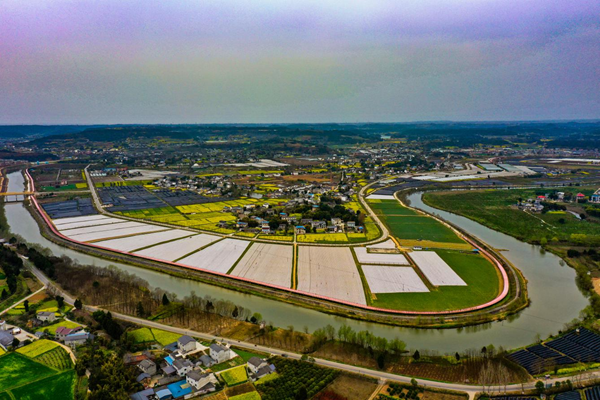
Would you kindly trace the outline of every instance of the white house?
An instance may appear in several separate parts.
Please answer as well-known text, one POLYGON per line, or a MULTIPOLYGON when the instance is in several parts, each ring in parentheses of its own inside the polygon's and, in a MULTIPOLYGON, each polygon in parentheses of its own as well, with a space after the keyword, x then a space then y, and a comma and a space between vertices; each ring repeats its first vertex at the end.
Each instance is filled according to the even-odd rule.
POLYGON ((210 357, 214 359, 217 363, 225 362, 231 358, 231 351, 228 347, 218 344, 214 343, 210 345, 210 357))
POLYGON ((265 360, 261 359, 258 357, 252 357, 247 361, 248 368, 250 372, 256 374, 260 368, 264 366, 268 366, 268 364, 265 360))
POLYGON ((38 312, 37 315, 37 319, 44 322, 52 322, 56 320, 56 316, 54 312, 38 312))
POLYGON ((184 335, 179 338, 177 342, 178 349, 179 349, 181 354, 185 354, 196 350, 198 342, 190 336, 184 335))
POLYGON ((178 375, 183 377, 184 376, 193 369, 194 366, 192 362, 186 359, 176 359, 173 363, 172 365, 175 369, 178 375))
POLYGON ((210 374, 206 373, 203 374, 198 371, 193 370, 186 374, 186 382, 196 389, 196 394, 203 394, 215 391, 216 389, 215 385, 218 382, 214 374, 210 374))

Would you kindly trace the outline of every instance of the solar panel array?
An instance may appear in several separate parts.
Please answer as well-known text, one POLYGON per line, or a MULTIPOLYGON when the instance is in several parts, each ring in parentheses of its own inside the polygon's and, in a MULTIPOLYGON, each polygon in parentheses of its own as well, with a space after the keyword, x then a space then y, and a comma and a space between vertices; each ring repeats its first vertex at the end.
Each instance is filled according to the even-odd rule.
POLYGON ((177 206, 215 202, 231 200, 231 198, 217 197, 206 197, 189 190, 176 190, 161 189, 152 191, 156 196, 163 201, 172 206, 177 206))
POLYGON ((109 208, 111 212, 137 210, 151 208, 167 207, 165 203, 157 197, 141 186, 116 186, 114 187, 104 187, 98 188, 98 193, 103 204, 109 204, 113 205, 109 208))
POLYGON ((558 394, 555 396, 555 400, 581 400, 581 394, 577 391, 569 391, 562 393, 558 394))
POLYGON ((589 388, 584 391, 586 399, 589 400, 600 400, 600 386, 595 386, 590 388, 589 388))
POLYGON ((578 362, 600 362, 600 335, 581 327, 581 329, 572 331, 559 338, 545 343, 532 346, 509 355, 508 357, 523 367, 531 374, 537 374, 543 372, 544 369, 555 365, 561 365, 570 364, 578 362))
POLYGON ((91 215, 92 215, 97 213, 90 198, 86 198, 82 199, 78 199, 66 201, 49 203, 42 204, 44 211, 53 219, 91 215))

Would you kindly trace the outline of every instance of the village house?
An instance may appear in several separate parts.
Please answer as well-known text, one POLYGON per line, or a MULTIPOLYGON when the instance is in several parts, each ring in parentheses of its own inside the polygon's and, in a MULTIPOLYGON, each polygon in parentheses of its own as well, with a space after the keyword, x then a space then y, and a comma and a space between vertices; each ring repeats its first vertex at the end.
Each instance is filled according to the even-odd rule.
POLYGON ((52 322, 56 320, 56 316, 54 312, 38 312, 36 316, 38 320, 45 322, 52 322))
POLYGON ((56 330, 55 337, 57 339, 60 341, 64 341, 66 337, 67 336, 74 333, 78 332, 82 330, 82 327, 68 328, 63 326, 59 326, 56 330))
POLYGON ((593 203, 600 203, 600 188, 594 192, 590 197, 590 202, 593 203))
POLYGON ((295 233, 299 235, 307 234, 306 233, 306 228, 303 226, 295 226, 295 233))
POLYGON ((186 382, 196 389, 196 394, 204 394, 215 391, 216 389, 217 380, 214 374, 205 373, 203 374, 197 371, 191 371, 186 374, 186 382))
POLYGON ((179 338, 177 342, 177 346, 181 354, 184 354, 195 351, 197 348, 198 342, 194 339, 188 335, 184 335, 179 338))
POLYGON ((186 359, 177 359, 173 361, 172 365, 178 375, 182 377, 186 375, 188 372, 192 370, 194 366, 192 362, 186 359))
POLYGON ((157 370, 156 364, 151 360, 147 359, 146 359, 142 361, 137 365, 140 370, 145 373, 150 375, 151 376, 156 374, 157 370))
POLYGON ((88 340, 93 340, 95 336, 91 334, 86 332, 81 331, 66 336, 64 340, 65 344, 66 345, 74 349, 78 346, 85 344, 88 340))
POLYGON ((217 364, 229 360, 231 357, 231 351, 228 347, 215 343, 214 343, 210 345, 210 357, 214 359, 215 360, 217 364))

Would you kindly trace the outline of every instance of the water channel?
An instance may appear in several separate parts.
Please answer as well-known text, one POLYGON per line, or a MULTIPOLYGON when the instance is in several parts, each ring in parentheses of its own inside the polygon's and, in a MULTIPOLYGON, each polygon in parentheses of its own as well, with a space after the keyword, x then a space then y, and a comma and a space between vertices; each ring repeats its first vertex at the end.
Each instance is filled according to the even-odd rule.
MULTIPOLYGON (((410 329, 365 322, 334 316, 292 305, 168 275, 138 267, 112 262, 59 246, 43 237, 40 233, 36 222, 21 203, 5 204, 6 217, 13 233, 20 235, 29 242, 39 244, 49 249, 57 256, 65 255, 83 264, 102 266, 114 265, 147 281, 152 287, 158 287, 183 297, 194 291, 199 296, 209 295, 215 298, 227 299, 261 313, 265 320, 282 327, 293 325, 297 331, 307 327, 311 331, 329 324, 337 327, 345 323, 357 331, 367 329, 375 335, 392 339, 397 337, 406 342, 409 349, 424 349, 451 354, 473 348, 477 349, 489 344, 513 349, 534 342, 538 334, 543 338, 560 330, 564 324, 574 319, 587 304, 587 300, 576 287, 574 270, 563 264, 560 259, 552 254, 540 252, 540 247, 524 243, 504 234, 494 231, 466 218, 428 207, 421 200, 421 193, 414 193, 409 198, 411 205, 436 214, 471 233, 497 249, 504 249, 503 255, 521 270, 528 281, 528 288, 532 305, 510 320, 460 329, 410 329)), ((19 171, 8 175, 9 180, 8 191, 17 192, 23 189, 24 179, 19 171)))

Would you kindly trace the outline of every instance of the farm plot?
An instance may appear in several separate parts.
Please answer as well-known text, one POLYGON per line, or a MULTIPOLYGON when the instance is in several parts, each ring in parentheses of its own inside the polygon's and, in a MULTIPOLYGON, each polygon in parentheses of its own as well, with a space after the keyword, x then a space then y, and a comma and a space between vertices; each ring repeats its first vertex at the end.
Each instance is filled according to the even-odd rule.
POLYGON ((57 229, 62 230, 68 230, 76 228, 80 228, 92 226, 99 226, 124 222, 124 220, 120 219, 103 216, 103 219, 96 219, 76 222, 70 223, 56 224, 56 219, 54 222, 57 229))
POLYGON ((410 253, 410 256, 429 281, 435 286, 466 286, 467 284, 461 278, 436 252, 430 251, 419 251, 410 253))
POLYGON ((103 215, 93 215, 89 216, 83 216, 63 218, 59 218, 53 219, 53 222, 57 228, 61 228, 59 227, 64 224, 68 224, 80 222, 86 222, 91 221, 102 220, 111 217, 107 217, 103 215))
POLYGON ((405 256, 401 254, 372 253, 369 253, 366 248, 360 247, 355 247, 354 250, 358 260, 359 264, 368 264, 391 265, 409 265, 409 263, 405 256))
POLYGON ((365 305, 365 297, 360 275, 358 271, 350 249, 342 247, 331 247, 299 246, 298 273, 298 290, 323 296, 365 305))
POLYGON ((144 224, 139 224, 139 225, 130 227, 97 232, 97 231, 90 232, 73 235, 68 230, 65 234, 70 238, 82 242, 87 242, 126 236, 159 231, 167 229, 160 226, 144 224))
POLYGON ((395 242, 391 239, 386 240, 386 241, 372 245, 367 246, 367 249, 395 249, 397 248, 395 242))
POLYGON ((75 235, 107 231, 127 228, 143 226, 143 224, 139 222, 130 221, 115 219, 115 224, 96 224, 79 228, 67 229, 60 227, 58 228, 61 233, 71 236, 71 235, 75 235))
POLYGON ((90 197, 81 199, 58 202, 44 203, 42 206, 47 214, 52 218, 62 218, 92 215, 97 213, 93 206, 90 197))
POLYGON ((40 339, 26 346, 20 348, 16 350, 19 353, 29 357, 34 358, 55 348, 59 346, 56 342, 44 339, 40 339))
POLYGON ((180 238, 194 235, 194 233, 189 231, 176 229, 172 230, 150 233, 123 238, 97 242, 98 245, 112 249, 126 252, 130 252, 134 250, 143 248, 180 238))
POLYGON ((253 280, 290 288, 291 283, 291 279, 293 256, 293 246, 259 243, 254 243, 249 249, 232 272, 231 275, 237 276, 253 280))
POLYGON ((62 370, 66 370, 72 368, 73 364, 69 355, 63 347, 57 346, 51 350, 37 356, 33 359, 36 361, 43 364, 55 369, 62 370))
POLYGON ((0 357, 0 391, 4 391, 13 387, 20 386, 26 383, 54 374, 56 372, 50 368, 15 352, 11 353, 8 353, 0 357))
POLYGON ((374 265, 364 265, 362 269, 367 280, 370 289, 372 293, 398 293, 421 292, 429 292, 427 287, 420 278, 413 268, 409 267, 394 267, 374 265))
POLYGON ((150 257, 167 261, 174 261, 189 254, 198 249, 214 242, 220 239, 221 237, 204 234, 200 234, 193 236, 173 241, 168 243, 159 244, 133 253, 137 255, 150 257))
POLYGON ((178 261, 180 263, 195 268, 208 270, 225 274, 229 271, 234 264, 240 257, 250 243, 249 241, 240 240, 227 238, 212 245, 198 252, 192 254, 178 261))
POLYGON ((245 366, 237 366, 239 367, 232 368, 221 373, 220 376, 226 382, 228 386, 232 386, 246 382, 248 378, 245 366))

